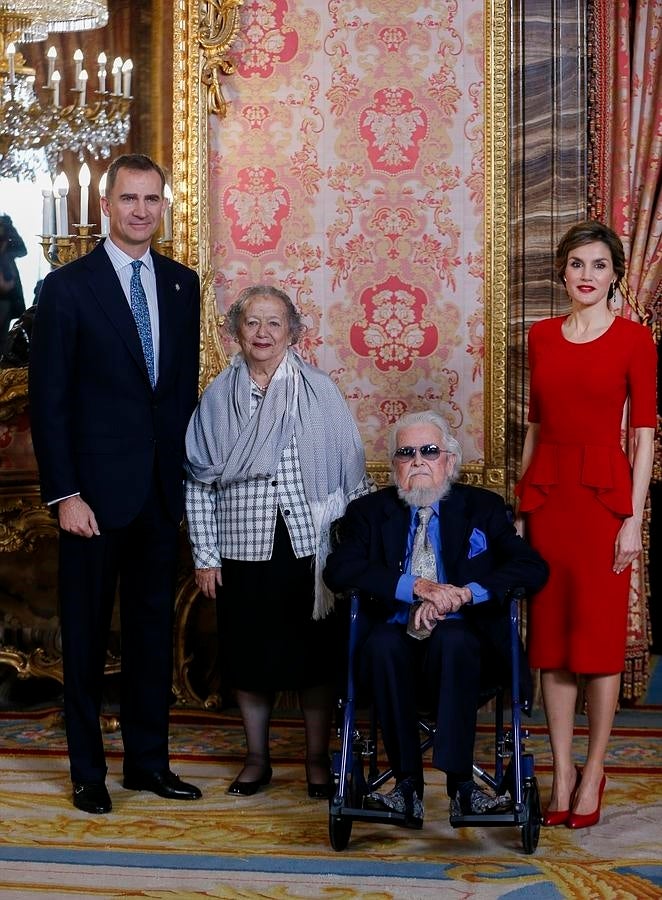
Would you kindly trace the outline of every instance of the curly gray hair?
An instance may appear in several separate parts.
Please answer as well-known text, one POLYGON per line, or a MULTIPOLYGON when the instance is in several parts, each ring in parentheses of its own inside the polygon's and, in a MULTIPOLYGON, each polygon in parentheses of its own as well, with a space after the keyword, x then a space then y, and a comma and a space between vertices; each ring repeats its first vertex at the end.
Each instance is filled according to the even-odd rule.
POLYGON ((283 303, 286 309, 289 336, 291 345, 296 344, 300 339, 306 329, 303 319, 290 298, 285 292, 273 286, 264 284, 259 284, 243 289, 227 312, 225 318, 225 326, 229 334, 236 339, 239 331, 242 313, 249 300, 255 297, 261 297, 278 299, 283 303))

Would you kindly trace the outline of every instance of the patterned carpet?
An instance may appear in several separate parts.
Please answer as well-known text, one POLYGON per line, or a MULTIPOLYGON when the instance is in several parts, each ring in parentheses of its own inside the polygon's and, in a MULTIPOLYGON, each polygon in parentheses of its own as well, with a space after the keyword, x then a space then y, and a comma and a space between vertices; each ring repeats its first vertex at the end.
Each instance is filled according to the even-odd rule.
MULTIPOLYGON (((201 786, 205 794, 201 802, 174 804, 150 795, 125 791, 121 786, 121 744, 118 732, 106 734, 110 769, 108 785, 115 806, 110 816, 91 817, 72 808, 62 718, 58 708, 25 714, 0 713, 0 898, 212 897, 217 898, 329 898, 335 900, 451 897, 455 898, 547 900, 562 898, 662 898, 662 865, 659 834, 662 823, 662 709, 657 691, 636 708, 620 711, 608 763, 608 783, 601 825, 574 833, 565 828, 543 829, 536 854, 526 857, 516 828, 450 829, 441 773, 426 769, 426 817, 424 830, 417 832, 363 822, 355 823, 348 849, 338 854, 329 847, 326 804, 306 797, 302 764, 303 734, 298 716, 278 718, 273 727, 274 778, 271 786, 252 798, 230 797, 225 791, 242 758, 242 731, 237 715, 176 711, 173 715, 171 745, 175 770, 201 786)), ((529 727, 528 749, 534 751, 543 804, 548 796, 550 756, 543 722, 538 715, 529 727)), ((476 756, 485 763, 493 750, 489 723, 480 724, 476 756)))

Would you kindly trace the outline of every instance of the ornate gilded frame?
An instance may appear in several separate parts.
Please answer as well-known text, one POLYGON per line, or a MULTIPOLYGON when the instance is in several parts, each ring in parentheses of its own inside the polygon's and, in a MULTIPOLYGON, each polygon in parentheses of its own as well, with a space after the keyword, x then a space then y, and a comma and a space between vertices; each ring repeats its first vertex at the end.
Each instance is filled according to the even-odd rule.
POLYGON ((504 0, 485 0, 485 106, 484 110, 485 128, 484 142, 485 156, 485 284, 484 288, 485 320, 484 418, 485 460, 482 471, 470 472, 470 480, 505 493, 507 486, 506 472, 507 454, 506 426, 507 416, 508 263, 509 131, 508 111, 509 4, 504 0))
MULTIPOLYGON (((179 0, 174 9, 174 83, 183 89, 175 91, 174 106, 173 188, 175 194, 174 255, 199 271, 202 285, 201 366, 200 380, 203 387, 227 362, 219 336, 220 317, 217 311, 213 285, 214 274, 210 266, 207 123, 210 115, 224 116, 223 78, 233 70, 226 54, 238 30, 241 0, 179 0)), ((508 59, 509 7, 505 0, 485 0, 485 262, 484 463, 464 467, 464 480, 506 493, 506 422, 508 294, 508 59)), ((385 465, 373 462, 369 467, 380 483, 387 476, 385 465)))

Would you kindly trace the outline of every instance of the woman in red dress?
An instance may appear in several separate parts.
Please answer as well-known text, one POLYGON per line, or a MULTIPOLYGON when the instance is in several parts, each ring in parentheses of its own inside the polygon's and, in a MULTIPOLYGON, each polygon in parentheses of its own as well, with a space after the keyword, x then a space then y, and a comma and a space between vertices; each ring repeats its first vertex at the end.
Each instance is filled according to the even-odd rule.
POLYGON ((522 477, 517 490, 530 542, 550 564, 550 578, 529 607, 529 659, 532 667, 541 669, 541 683, 553 757, 553 793, 542 823, 579 828, 598 823, 605 780, 604 761, 618 699, 625 655, 630 566, 642 549, 641 524, 652 467, 656 404, 656 350, 649 330, 620 316, 612 309, 614 294, 625 272, 624 249, 616 233, 597 221, 574 225, 558 244, 555 267, 571 301, 571 314, 534 323, 529 333, 530 393, 529 424, 523 451, 522 477), (572 749, 579 675, 585 679, 589 737, 587 758, 582 772, 574 766, 572 749), (620 446, 625 410, 634 433, 632 466, 620 446))

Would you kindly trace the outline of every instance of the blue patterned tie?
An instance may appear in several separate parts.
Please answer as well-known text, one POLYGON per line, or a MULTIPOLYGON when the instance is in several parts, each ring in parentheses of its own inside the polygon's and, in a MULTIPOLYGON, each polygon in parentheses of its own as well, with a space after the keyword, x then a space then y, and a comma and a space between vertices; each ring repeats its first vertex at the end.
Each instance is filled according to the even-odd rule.
POLYGON ((142 346, 151 386, 155 386, 154 355, 150 317, 146 295, 141 281, 140 270, 143 264, 141 260, 134 260, 131 264, 133 271, 130 284, 130 297, 131 307, 142 346))

